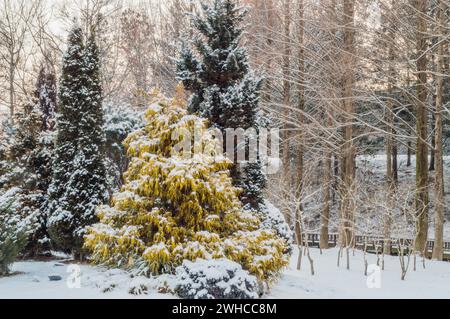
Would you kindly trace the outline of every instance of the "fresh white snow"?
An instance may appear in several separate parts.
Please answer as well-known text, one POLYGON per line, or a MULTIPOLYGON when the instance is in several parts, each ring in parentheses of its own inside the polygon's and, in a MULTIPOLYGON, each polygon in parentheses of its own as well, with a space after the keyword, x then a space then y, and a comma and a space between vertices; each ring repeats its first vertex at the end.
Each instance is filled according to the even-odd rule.
MULTIPOLYGON (((338 269, 337 264, 338 249, 325 250, 321 256, 319 249, 310 249, 316 274, 311 277, 310 265, 306 257, 303 257, 301 271, 296 270, 298 251, 297 249, 291 260, 290 266, 279 281, 272 289, 267 298, 299 299, 328 298, 334 299, 338 298, 351 299, 387 299, 410 298, 414 299, 433 298, 450 298, 450 263, 446 262, 426 261, 424 270, 421 258, 417 258, 417 271, 413 271, 413 257, 405 281, 401 281, 401 270, 398 256, 385 256, 385 270, 381 271, 380 282, 381 288, 369 288, 367 284, 368 278, 364 274, 364 259, 361 251, 350 252, 350 270, 346 270, 346 261, 345 252, 338 269)), ((370 286, 377 286, 376 273, 369 271, 370 286)), ((368 254, 367 257, 370 271, 370 265, 376 266, 377 256, 368 254)))
POLYGON ((13 299, 17 298, 24 299, 114 299, 143 298, 161 299, 174 298, 169 294, 161 294, 156 291, 156 281, 142 277, 132 278, 126 272, 119 270, 109 270, 99 267, 87 265, 64 264, 57 261, 41 262, 28 261, 26 262, 18 262, 13 265, 12 272, 20 273, 9 277, 0 278, 0 299, 13 299), (147 294, 141 294, 137 295, 129 293, 132 290, 136 291, 143 288, 148 289, 147 294), (63 280, 57 281, 50 281, 48 277, 54 275, 61 276, 63 280))
MULTIPOLYGON (((369 277, 364 276, 364 263, 362 251, 350 251, 350 270, 346 269, 345 254, 341 261, 341 267, 337 267, 337 261, 338 249, 324 250, 322 256, 318 249, 311 249, 316 274, 311 276, 309 263, 306 257, 303 258, 301 271, 296 270, 298 252, 296 248, 289 267, 283 275, 264 298, 293 298, 298 299, 333 298, 450 298, 450 263, 446 262, 426 261, 424 270, 420 257, 417 261, 417 270, 413 272, 413 257, 405 281, 400 280, 401 272, 398 257, 389 256, 385 258, 385 271, 381 271, 380 282, 381 288, 369 288, 367 284, 368 278, 374 287, 377 283, 377 274, 370 271, 370 265, 376 265, 376 255, 367 255, 369 266, 369 277)), ((0 279, 0 298, 29 298, 62 299, 84 298, 89 299, 146 298, 154 299, 169 298, 174 298, 173 295, 159 293, 157 289, 159 281, 155 279, 148 279, 140 277, 132 278, 122 270, 107 270, 100 267, 85 265, 79 266, 81 271, 80 282, 82 288, 69 288, 76 285, 76 281, 71 281, 73 265, 67 264, 62 264, 57 261, 47 262, 17 262, 13 267, 13 271, 23 273, 0 279), (61 281, 49 282, 48 275, 58 275, 62 277, 61 281), (130 294, 130 290, 146 292, 146 294, 136 295, 130 294)))

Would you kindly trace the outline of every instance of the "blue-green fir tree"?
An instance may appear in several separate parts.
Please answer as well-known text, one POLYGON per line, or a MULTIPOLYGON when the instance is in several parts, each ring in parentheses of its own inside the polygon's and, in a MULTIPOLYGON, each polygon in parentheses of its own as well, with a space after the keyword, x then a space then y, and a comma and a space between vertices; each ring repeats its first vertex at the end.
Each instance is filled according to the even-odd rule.
MULTIPOLYGON (((246 49, 240 46, 240 42, 243 32, 242 23, 247 11, 238 7, 236 1, 230 0, 214 0, 211 4, 202 6, 203 14, 192 17, 193 27, 198 31, 194 40, 183 44, 180 58, 177 62, 177 75, 191 95, 189 102, 189 111, 208 119, 212 125, 222 130, 229 128, 241 128, 245 130, 249 128, 259 128, 259 109, 258 105, 260 96, 261 80, 253 74, 250 68, 246 49)), ((265 186, 266 180, 261 170, 261 164, 259 159, 257 163, 235 166, 232 172, 233 182, 243 190, 240 199, 245 205, 258 210, 263 202, 262 192, 265 186)))

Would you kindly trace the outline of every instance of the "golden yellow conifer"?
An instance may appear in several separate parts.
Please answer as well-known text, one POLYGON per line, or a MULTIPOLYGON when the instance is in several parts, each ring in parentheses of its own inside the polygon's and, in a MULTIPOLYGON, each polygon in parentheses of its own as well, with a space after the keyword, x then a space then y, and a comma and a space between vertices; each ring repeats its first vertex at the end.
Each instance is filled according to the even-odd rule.
POLYGON ((85 240, 85 247, 91 251, 94 262, 114 267, 135 268, 140 264, 150 274, 170 273, 185 260, 221 258, 225 257, 237 262, 261 279, 270 281, 287 263, 286 242, 271 230, 262 229, 260 219, 255 213, 243 210, 238 198, 238 190, 233 186, 228 170, 232 163, 224 157, 214 153, 214 136, 208 132, 206 120, 187 113, 182 93, 177 92, 175 99, 168 99, 157 92, 153 92, 153 101, 146 114, 147 123, 144 128, 130 135, 125 142, 131 161, 129 168, 125 175, 125 185, 113 198, 111 206, 103 206, 97 211, 101 222, 90 228, 85 240), (176 146, 190 134, 194 135, 194 129, 200 129, 202 139, 188 151, 209 148, 208 154, 199 151, 190 156, 176 146))

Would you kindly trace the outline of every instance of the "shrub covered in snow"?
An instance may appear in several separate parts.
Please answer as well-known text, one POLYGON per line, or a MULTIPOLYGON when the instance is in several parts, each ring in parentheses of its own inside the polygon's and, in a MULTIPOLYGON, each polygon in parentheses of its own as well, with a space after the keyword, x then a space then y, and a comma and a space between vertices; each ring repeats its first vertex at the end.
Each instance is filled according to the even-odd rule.
POLYGON ((11 188, 10 190, 0 195, 0 276, 8 274, 10 265, 14 262, 18 255, 25 246, 27 241, 31 227, 33 216, 22 216, 16 212, 18 204, 20 189, 16 188, 11 188))
POLYGON ((186 261, 176 269, 176 286, 175 291, 181 298, 190 299, 251 299, 258 298, 258 284, 257 279, 246 271, 237 263, 224 258, 222 259, 204 260, 200 259, 194 262, 186 261))
POLYGON ((291 248, 293 243, 293 239, 294 235, 286 221, 285 218, 279 209, 273 205, 270 201, 266 200, 264 204, 261 208, 262 214, 262 224, 263 228, 267 229, 271 229, 275 231, 281 237, 286 240, 286 241, 291 248))

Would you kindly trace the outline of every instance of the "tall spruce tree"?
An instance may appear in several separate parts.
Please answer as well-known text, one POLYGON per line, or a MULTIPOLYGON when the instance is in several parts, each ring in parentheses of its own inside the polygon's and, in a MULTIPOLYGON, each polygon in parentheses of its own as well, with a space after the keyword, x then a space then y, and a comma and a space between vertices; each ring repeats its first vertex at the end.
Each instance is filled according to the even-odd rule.
POLYGON ((29 171, 30 169, 36 177, 36 182, 34 193, 38 195, 30 198, 39 206, 39 213, 37 216, 37 227, 30 237, 29 242, 26 248, 26 253, 32 255, 38 255, 51 249, 50 240, 47 228, 47 221, 46 206, 48 202, 47 192, 52 180, 52 161, 54 146, 54 138, 55 116, 57 100, 56 78, 53 68, 43 65, 38 76, 34 98, 35 103, 33 109, 30 114, 38 113, 39 117, 35 124, 40 126, 40 131, 37 137, 37 142, 36 146, 31 153, 28 162, 29 171))
POLYGON ((98 205, 106 202, 108 198, 106 172, 104 161, 104 144, 102 104, 102 95, 99 72, 99 54, 94 35, 89 38, 85 47, 81 28, 74 27, 69 36, 68 50, 64 56, 62 74, 59 93, 60 99, 57 109, 57 133, 55 149, 54 170, 52 182, 49 192, 49 232, 52 240, 58 249, 79 254, 81 253, 85 228, 97 221, 95 210, 98 205))
MULTIPOLYGON (((238 8, 234 0, 214 0, 211 5, 203 5, 203 15, 193 17, 193 24, 199 34, 191 43, 196 52, 184 44, 181 52, 181 56, 177 64, 177 74, 187 90, 192 93, 189 103, 189 111, 209 119, 210 123, 221 130, 228 128, 241 128, 245 130, 249 128, 258 128, 259 121, 258 114, 259 93, 261 86, 261 80, 253 75, 250 69, 246 50, 239 45, 243 30, 240 26, 247 12, 238 8)), ((241 199, 243 203, 255 209, 259 209, 263 201, 262 191, 266 181, 261 169, 260 160, 259 162, 234 167, 232 171, 233 183, 243 189, 241 199)))
POLYGON ((0 187, 19 189, 16 209, 18 214, 22 216, 33 216, 33 224, 29 231, 28 242, 24 254, 30 256, 36 256, 50 249, 48 233, 46 227, 47 217, 45 213, 45 207, 47 200, 47 191, 51 181, 52 163, 53 135, 51 129, 54 118, 54 111, 56 103, 56 86, 54 74, 44 66, 40 71, 37 81, 35 93, 25 105, 16 113, 12 133, 12 141, 7 147, 6 162, 7 170, 3 176, 0 187))

